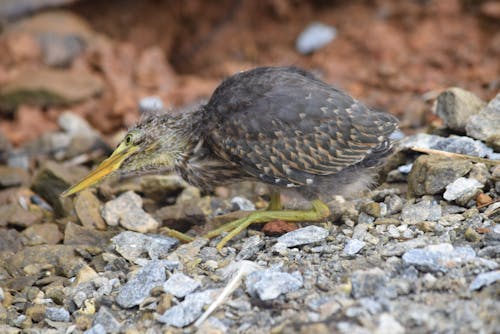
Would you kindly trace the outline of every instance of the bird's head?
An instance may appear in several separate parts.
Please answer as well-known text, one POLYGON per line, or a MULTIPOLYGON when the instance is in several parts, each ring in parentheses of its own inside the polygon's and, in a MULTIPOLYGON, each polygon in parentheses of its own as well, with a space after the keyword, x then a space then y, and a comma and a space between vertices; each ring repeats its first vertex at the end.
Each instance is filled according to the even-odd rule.
POLYGON ((189 135, 182 123, 180 118, 170 116, 168 117, 164 116, 145 120, 132 129, 127 134, 117 147, 114 152, 95 169, 80 181, 61 194, 64 197, 74 194, 91 186, 102 180, 106 176, 118 172, 122 174, 128 174, 154 172, 163 172, 172 171, 178 162, 183 159, 189 148, 189 135))

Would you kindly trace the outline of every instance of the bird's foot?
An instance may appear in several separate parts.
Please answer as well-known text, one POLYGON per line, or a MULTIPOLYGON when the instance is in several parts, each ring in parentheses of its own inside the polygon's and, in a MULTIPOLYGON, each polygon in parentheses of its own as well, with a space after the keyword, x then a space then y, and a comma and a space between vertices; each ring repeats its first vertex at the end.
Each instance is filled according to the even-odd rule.
POLYGON ((308 210, 270 210, 254 212, 243 218, 225 224, 218 228, 207 233, 204 237, 210 239, 215 237, 225 232, 228 232, 216 246, 219 251, 234 237, 246 228, 252 224, 261 223, 266 223, 275 220, 281 220, 289 222, 318 221, 327 218, 330 214, 330 210, 326 204, 319 200, 314 200, 312 203, 312 209, 308 210))
MULTIPOLYGON (((247 216, 225 224, 209 232, 202 237, 210 239, 218 236, 224 232, 228 232, 216 246, 219 251, 232 239, 238 234, 252 224, 261 223, 266 223, 270 221, 279 220, 290 222, 315 221, 319 221, 326 218, 330 215, 330 210, 326 204, 319 200, 315 200, 311 202, 313 208, 309 210, 272 210, 269 208, 265 211, 252 212, 247 216)), ((168 235, 176 238, 184 242, 190 242, 194 240, 194 238, 185 234, 163 226, 162 231, 168 235)))

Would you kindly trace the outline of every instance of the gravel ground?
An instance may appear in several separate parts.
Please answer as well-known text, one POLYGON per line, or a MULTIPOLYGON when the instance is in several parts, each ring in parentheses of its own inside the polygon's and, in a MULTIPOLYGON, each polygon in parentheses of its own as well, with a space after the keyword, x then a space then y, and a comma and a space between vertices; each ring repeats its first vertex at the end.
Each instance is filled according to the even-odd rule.
MULTIPOLYGON (((81 163, 91 164, 103 152, 99 137, 83 120, 72 114, 62 114, 62 132, 54 132, 39 140, 38 145, 50 145, 53 138, 68 138, 56 154, 43 158, 33 174, 26 172, 31 162, 27 149, 9 153, 4 164, 0 168, 0 333, 179 333, 183 332, 216 333, 423 333, 495 333, 500 327, 500 201, 500 170, 498 149, 500 94, 488 104, 484 103, 468 114, 463 135, 446 135, 447 128, 440 129, 439 134, 420 134, 402 139, 399 144, 401 150, 388 162, 386 183, 353 199, 335 197, 329 204, 333 213, 328 221, 320 224, 285 225, 289 232, 276 236, 283 224, 275 223, 245 231, 219 253, 215 247, 218 240, 197 239, 185 245, 163 233, 162 226, 190 230, 194 234, 241 214, 241 209, 265 208, 265 200, 256 196, 261 188, 250 184, 218 189, 214 195, 204 195, 172 174, 106 182, 96 190, 88 190, 70 199, 57 196, 69 185, 89 171, 81 163), (421 155, 407 149, 414 146, 469 155, 468 159, 438 155, 421 155), (86 154, 80 154, 82 146, 88 149, 86 154), (87 131, 76 131, 77 124, 87 131)), ((438 108, 445 123, 458 126, 460 110, 444 98, 438 99, 438 108)))

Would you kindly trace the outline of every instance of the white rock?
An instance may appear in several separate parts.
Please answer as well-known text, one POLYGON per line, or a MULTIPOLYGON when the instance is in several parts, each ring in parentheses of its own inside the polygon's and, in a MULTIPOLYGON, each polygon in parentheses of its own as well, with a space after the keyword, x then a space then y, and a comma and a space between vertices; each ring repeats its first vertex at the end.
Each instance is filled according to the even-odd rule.
POLYGON ((299 53, 303 54, 307 54, 317 50, 323 47, 332 41, 336 37, 337 31, 335 28, 321 23, 315 22, 306 27, 304 31, 298 36, 296 43, 296 49, 299 53))
POLYGON ((446 186, 446 190, 443 196, 445 200, 452 201, 459 199, 461 203, 466 202, 472 198, 483 185, 479 181, 475 180, 477 179, 460 177, 453 182, 446 186))

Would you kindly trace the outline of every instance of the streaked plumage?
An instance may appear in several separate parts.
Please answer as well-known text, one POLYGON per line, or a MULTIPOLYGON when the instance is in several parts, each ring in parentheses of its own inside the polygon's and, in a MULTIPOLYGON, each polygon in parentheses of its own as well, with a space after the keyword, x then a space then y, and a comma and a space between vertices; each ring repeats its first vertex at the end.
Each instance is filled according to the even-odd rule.
MULTIPOLYGON (((370 183, 371 169, 391 151, 390 135, 397 127, 397 120, 388 114, 373 111, 344 93, 317 79, 307 72, 291 67, 264 67, 237 74, 225 80, 215 91, 207 104, 197 109, 177 115, 165 114, 150 114, 131 130, 109 158, 104 161, 84 179, 64 192, 63 196, 71 195, 94 184, 110 173, 118 172, 129 173, 177 171, 185 180, 201 188, 209 189, 216 185, 227 184, 242 180, 255 180, 283 188, 292 188, 311 200, 311 210, 281 210, 279 196, 274 193, 268 210, 256 212, 207 233, 205 237, 212 238, 224 232, 229 232, 216 246, 219 250, 230 240, 249 225, 278 219, 293 222, 322 220, 329 216, 331 210, 321 200, 322 195, 335 193, 344 195, 355 192, 370 183)), ((193 237, 168 229, 169 234, 189 242, 193 237)))
MULTIPOLYGON (((391 150, 389 136, 397 127, 397 120, 389 114, 373 111, 346 94, 317 79, 307 72, 291 67, 264 67, 237 74, 225 80, 215 91, 208 103, 198 110, 174 118, 184 129, 190 149, 177 164, 177 170, 188 181, 204 188, 245 179, 251 179, 287 188, 293 188, 310 198, 325 190, 331 193, 345 192, 342 186, 357 180, 367 167, 372 167, 391 150)), ((164 115, 158 123, 164 123, 173 116, 164 115)))

